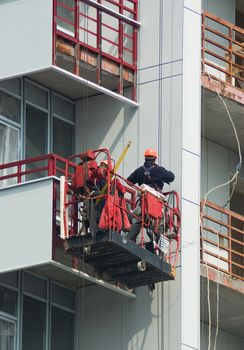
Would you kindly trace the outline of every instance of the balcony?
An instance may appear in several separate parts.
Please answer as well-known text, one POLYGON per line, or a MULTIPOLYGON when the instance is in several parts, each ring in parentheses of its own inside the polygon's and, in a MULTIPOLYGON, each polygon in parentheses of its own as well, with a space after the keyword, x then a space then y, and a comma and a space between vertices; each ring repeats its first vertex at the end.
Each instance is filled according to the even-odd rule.
POLYGON ((214 80, 216 89, 224 96, 231 98, 240 103, 244 104, 244 33, 244 29, 243 29, 216 16, 206 11, 202 15, 202 85, 212 91, 216 91, 211 82, 208 75, 214 80))
POLYGON ((138 0, 62 0, 45 0, 41 1, 33 0, 29 3, 14 0, 9 3, 0 4, 0 33, 9 32, 8 36, 0 34, 3 49, 2 64, 0 70, 0 80, 24 75, 72 99, 78 99, 103 93, 136 107, 137 53, 137 32, 139 27, 138 16, 138 0), (10 44, 10 38, 15 38, 21 27, 21 34, 15 42, 15 46, 10 44))
POLYGON ((211 202, 207 201, 205 207, 203 218, 201 253, 201 262, 228 275, 230 277, 244 281, 244 216, 238 214, 234 212, 222 208, 211 202))
POLYGON ((244 29, 226 21, 208 12, 204 12, 202 16, 202 133, 203 137, 229 149, 238 152, 236 138, 224 105, 218 95, 219 93, 225 102, 232 118, 237 128, 241 146, 244 150, 244 126, 243 119, 244 91, 244 29))
POLYGON ((208 288, 211 306, 211 315, 212 325, 216 326, 218 316, 219 322, 219 328, 243 338, 244 316, 244 304, 243 299, 244 285, 244 217, 232 211, 224 209, 211 202, 207 201, 204 210, 201 232, 201 310, 201 318, 205 323, 209 323, 208 316, 208 288), (219 312, 217 316, 217 301, 219 299, 219 312), (209 288, 207 281, 207 276, 209 279, 209 288))

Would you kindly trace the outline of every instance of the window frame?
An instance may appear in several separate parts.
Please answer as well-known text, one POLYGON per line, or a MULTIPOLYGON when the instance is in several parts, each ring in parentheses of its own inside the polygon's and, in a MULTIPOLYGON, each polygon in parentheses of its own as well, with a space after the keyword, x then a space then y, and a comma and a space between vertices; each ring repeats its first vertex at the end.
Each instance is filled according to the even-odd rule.
POLYGON ((1 311, 0 313, 0 320, 2 320, 8 322, 12 324, 14 324, 15 329, 14 342, 14 350, 18 349, 17 348, 17 341, 18 333, 17 335, 18 331, 18 322, 17 318, 15 319, 12 318, 8 316, 8 313, 7 316, 1 314, 1 311))

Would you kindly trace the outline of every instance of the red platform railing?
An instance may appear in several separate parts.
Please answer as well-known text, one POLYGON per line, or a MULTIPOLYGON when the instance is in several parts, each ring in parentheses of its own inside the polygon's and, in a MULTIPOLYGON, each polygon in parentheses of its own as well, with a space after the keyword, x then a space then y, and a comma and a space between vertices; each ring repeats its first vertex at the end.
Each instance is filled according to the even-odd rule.
POLYGON ((244 29, 237 26, 216 16, 211 13, 205 11, 202 15, 202 72, 207 75, 208 73, 215 79, 229 84, 243 90, 244 82, 244 29))
POLYGON ((6 184, 8 180, 15 180, 12 182, 18 183, 22 183, 35 178, 41 178, 47 176, 60 176, 65 174, 66 165, 68 165, 69 170, 68 174, 70 178, 71 177, 76 167, 75 163, 71 162, 64 158, 58 155, 54 154, 49 154, 27 159, 0 165, 0 185, 4 180, 6 184))
MULTIPOLYGON (((102 86, 106 85, 105 79, 103 79, 103 72, 112 73, 113 79, 118 78, 117 88, 118 94, 123 94, 124 83, 130 74, 134 77, 129 79, 126 84, 132 86, 132 100, 136 99, 137 46, 138 12, 138 0, 99 0, 95 1, 87 0, 73 0, 73 6, 67 5, 66 0, 53 0, 53 65, 59 65, 57 58, 58 50, 58 40, 63 40, 62 45, 70 45, 67 51, 71 62, 71 69, 74 74, 84 76, 84 66, 81 73, 81 61, 90 64, 90 71, 87 78, 102 86), (91 65, 95 66, 95 77, 91 73, 91 65), (118 69, 113 68, 114 63, 118 69)), ((62 53, 66 52, 64 46, 62 53)), ((114 84, 110 84, 112 90, 114 84)))
POLYGON ((227 274, 232 277, 242 280, 244 280, 244 216, 238 214, 232 211, 223 208, 211 202, 207 201, 204 207, 201 235, 201 262, 206 264, 227 274))

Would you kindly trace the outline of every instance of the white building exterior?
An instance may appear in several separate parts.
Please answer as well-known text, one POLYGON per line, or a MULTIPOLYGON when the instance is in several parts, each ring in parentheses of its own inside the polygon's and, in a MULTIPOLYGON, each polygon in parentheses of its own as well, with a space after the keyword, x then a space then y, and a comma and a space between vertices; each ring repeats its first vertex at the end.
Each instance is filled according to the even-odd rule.
MULTIPOLYGON (((0 40, 2 49, 0 59, 0 156, 1 164, 55 152, 64 157, 89 149, 109 148, 114 159, 118 159, 128 141, 132 140, 132 145, 119 170, 120 175, 126 178, 135 168, 143 163, 143 151, 150 146, 158 151, 158 162, 175 173, 175 181, 163 189, 180 192, 182 221, 180 255, 177 263, 175 280, 156 284, 155 290, 151 291, 146 287, 139 287, 132 293, 118 288, 82 272, 82 260, 78 269, 74 270, 63 250, 54 248, 53 227, 55 223, 53 204, 58 179, 43 172, 42 178, 35 177, 34 168, 47 166, 44 161, 22 167, 26 172, 18 183, 15 177, 0 181, 0 216, 2 241, 0 247, 0 350, 174 350, 208 350, 209 322, 207 298, 207 271, 210 278, 210 299, 212 314, 212 328, 211 349, 224 350, 241 350, 244 346, 244 314, 243 255, 234 261, 241 266, 237 277, 229 274, 229 253, 223 250, 222 260, 204 252, 205 260, 213 265, 207 270, 200 261, 200 202, 208 190, 228 180, 235 170, 239 160, 234 136, 229 123, 221 119, 225 111, 217 95, 201 82, 202 12, 206 10, 235 25, 236 18, 244 13, 243 3, 237 1, 165 0, 138 0, 138 18, 133 18, 132 12, 124 9, 119 12, 117 2, 130 9, 136 1, 78 1, 79 10, 87 16, 78 15, 80 41, 86 42, 85 50, 75 39, 77 35, 70 22, 75 22, 74 0, 2 0, 0 4, 0 40), (94 26, 94 12, 98 7, 101 12, 101 21, 111 27, 123 24, 127 34, 122 53, 124 61, 120 61, 118 33, 104 25, 101 39, 102 52, 92 51, 94 26), (130 57, 133 37, 137 31, 137 56, 130 57), (219 327, 216 349, 214 346, 215 326, 219 327), (218 290, 219 294, 219 313, 216 312, 218 290), (218 267, 226 270, 216 273, 218 267)), ((211 194, 208 199, 217 205, 234 211, 244 218, 241 206, 244 190, 243 184, 244 174, 242 169, 232 202, 228 202, 231 187, 227 186, 211 194)), ((240 87, 235 94, 242 101, 223 95, 238 126, 239 135, 244 134, 243 111, 243 91, 240 87)), ((204 249, 218 255, 220 248, 204 242, 204 249)), ((20 170, 15 168, 0 170, 0 177, 20 170)), ((215 229, 223 233, 222 225, 215 222, 215 229)), ((222 220, 222 214, 217 213, 217 219, 222 220)), ((243 239, 243 225, 239 231, 243 239)))

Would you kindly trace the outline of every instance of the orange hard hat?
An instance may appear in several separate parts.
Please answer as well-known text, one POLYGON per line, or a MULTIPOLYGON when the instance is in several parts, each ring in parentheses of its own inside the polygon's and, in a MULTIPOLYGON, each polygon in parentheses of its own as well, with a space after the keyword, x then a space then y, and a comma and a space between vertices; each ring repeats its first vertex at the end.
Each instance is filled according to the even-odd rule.
POLYGON ((144 157, 152 157, 157 158, 157 154, 156 150, 152 149, 153 148, 150 148, 146 149, 144 153, 144 157))

